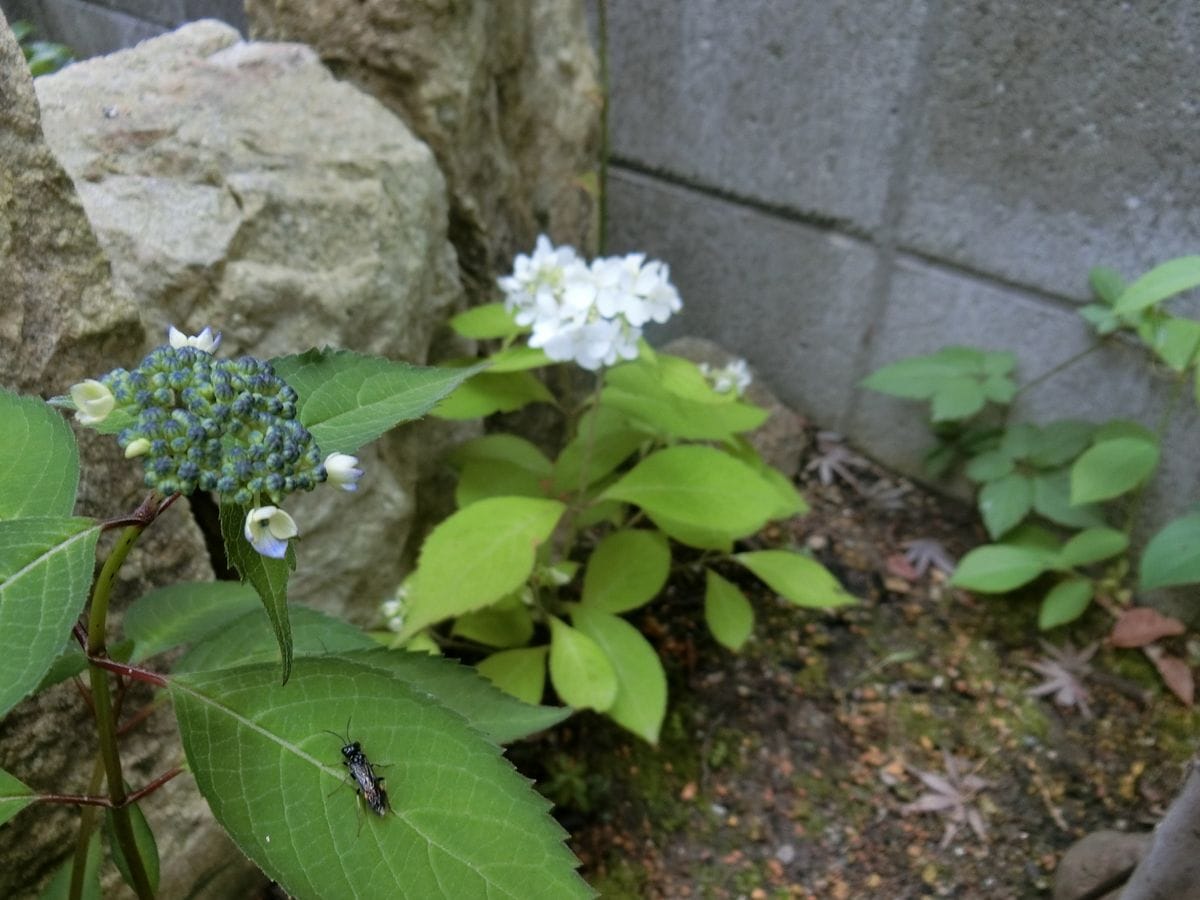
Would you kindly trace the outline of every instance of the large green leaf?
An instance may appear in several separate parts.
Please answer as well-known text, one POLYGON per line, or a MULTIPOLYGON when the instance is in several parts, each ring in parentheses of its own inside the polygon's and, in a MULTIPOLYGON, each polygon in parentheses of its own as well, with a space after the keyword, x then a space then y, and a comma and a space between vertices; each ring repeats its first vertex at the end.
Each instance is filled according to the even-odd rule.
POLYGON ((1044 598, 1040 607, 1038 625, 1042 631, 1074 621, 1086 611, 1094 592, 1092 580, 1085 578, 1068 578, 1055 585, 1044 598))
POLYGON ((931 400, 931 418, 935 422, 955 421, 968 418, 983 408, 987 400, 983 386, 977 378, 964 376, 946 380, 934 394, 931 400))
POLYGON ((260 555, 245 537, 243 526, 250 508, 222 499, 219 508, 219 521, 227 560, 238 572, 244 582, 248 582, 258 594, 274 629, 280 653, 282 683, 287 683, 292 661, 292 636, 289 622, 286 592, 288 579, 296 564, 294 545, 290 541, 284 559, 276 559, 260 555))
POLYGON ((1116 312, 1125 314, 1139 311, 1187 290, 1200 286, 1200 256, 1186 256, 1170 260, 1154 268, 1130 284, 1117 299, 1115 306, 1116 312))
POLYGON ((451 318, 449 325, 456 332, 464 337, 477 340, 506 338, 513 337, 529 329, 516 324, 512 315, 501 301, 474 307, 451 318))
POLYGON ((500 689, 527 704, 539 704, 543 695, 546 674, 548 646, 543 646, 505 650, 488 656, 477 664, 477 670, 500 689))
POLYGON ((552 473, 553 464, 532 442, 514 435, 498 433, 484 435, 469 441, 455 448, 449 455, 449 461, 455 465, 462 466, 471 462, 507 462, 538 477, 547 477, 552 473))
POLYGON ((450 461, 461 468, 455 494, 456 505, 461 508, 488 497, 507 496, 545 496, 548 492, 553 466, 537 447, 525 439, 506 434, 492 434, 477 438, 457 448, 450 456, 450 461))
POLYGON ((784 598, 800 606, 811 608, 834 608, 855 603, 857 599, 848 593, 833 575, 817 561, 805 555, 785 550, 767 550, 735 554, 733 558, 748 569, 784 598))
POLYGON ((1073 567, 1090 564, 1114 557, 1126 550, 1129 544, 1129 539, 1125 533, 1108 527, 1094 527, 1083 531, 1071 538, 1063 547, 1058 556, 1058 566, 1073 567))
POLYGON ((562 840, 565 834, 548 815, 548 805, 502 757, 495 745, 460 717, 405 681, 370 665, 352 660, 301 658, 288 685, 278 685, 273 666, 250 666, 221 673, 176 676, 169 686, 189 766, 216 817, 240 848, 291 896, 319 900, 335 897, 380 898, 484 897, 550 899, 591 896, 562 840), (340 759, 341 734, 350 725, 346 739, 355 741, 386 782, 391 810, 382 818, 361 809, 340 759))
POLYGON ((529 608, 522 602, 520 590, 496 603, 464 614, 455 619, 452 631, 453 636, 475 641, 488 647, 499 648, 521 647, 528 644, 534 633, 534 624, 529 608))
POLYGON ((151 591, 133 603, 126 611, 122 624, 125 636, 136 643, 130 661, 138 662, 180 645, 197 642, 230 622, 258 609, 260 601, 256 591, 249 585, 231 581, 180 583, 151 591))
POLYGON ((1049 469, 1064 465, 1072 460, 1087 448, 1096 429, 1092 423, 1076 420, 1058 420, 1040 428, 1027 457, 1029 463, 1039 468, 1049 469))
POLYGON ((633 428, 624 414, 613 408, 601 405, 582 416, 575 437, 566 444, 555 463, 554 488, 560 492, 577 492, 609 474, 648 441, 647 432, 633 428))
POLYGON ((1159 459, 1159 450, 1156 443, 1137 437, 1124 437, 1100 441, 1083 453, 1071 467, 1071 503, 1075 505, 1111 499, 1131 490, 1146 479, 1154 471, 1159 459))
POLYGON ((738 400, 732 400, 709 392, 716 402, 708 402, 681 395, 671 390, 660 365, 647 360, 639 360, 617 366, 607 372, 600 404, 619 410, 645 428, 659 434, 675 438, 701 440, 720 440, 756 428, 766 420, 768 412, 760 407, 738 400))
POLYGON ((656 596, 665 584, 669 573, 671 557, 667 542, 660 532, 644 529, 629 529, 610 533, 593 550, 586 567, 581 600, 584 605, 612 613, 625 612, 641 606, 656 596))
POLYGON ((86 601, 93 574, 96 543, 101 529, 92 519, 37 517, 0 521, 0 716, 7 712, 37 686, 59 654, 86 601))
POLYGON ((73 512, 79 475, 78 450, 71 430, 61 414, 38 398, 20 396, 0 389, 0 479, 0 520, 32 516, 69 516, 73 512))
POLYGON ((1102 509, 1098 504, 1090 504, 1072 505, 1070 498, 1071 482, 1069 469, 1060 469, 1034 476, 1033 481, 1034 490, 1033 507, 1038 514, 1058 524, 1073 528, 1086 528, 1103 526, 1105 521, 1102 509))
POLYGON ((589 708, 604 711, 610 708, 615 701, 618 689, 617 677, 611 661, 598 644, 589 636, 552 616, 550 620, 551 640, 549 655, 549 671, 554 688, 563 702, 577 709, 589 708))
POLYGON ((1027 547, 998 544, 978 547, 966 554, 959 562, 951 581, 955 586, 991 593, 1003 593, 1028 583, 1053 566, 1053 553, 1044 550, 1027 547))
POLYGON ((732 538, 741 537, 753 533, 766 523, 778 508, 779 498, 775 490, 748 465, 712 447, 697 445, 680 445, 661 450, 647 457, 601 495, 639 505, 657 524, 660 518, 732 538))
POLYGON ((351 453, 400 423, 420 417, 467 379, 480 370, 482 366, 453 369, 414 366, 410 364, 346 351, 327 348, 271 360, 276 373, 300 395, 299 420, 312 434, 324 453, 336 452, 351 453))
POLYGON ((1198 346, 1200 346, 1200 322, 1191 319, 1175 317, 1170 317, 1154 325, 1154 334, 1153 349, 1168 366, 1178 373, 1185 371, 1195 360, 1198 346))
POLYGON ((1139 587, 1144 590, 1189 584, 1200 582, 1200 513, 1191 513, 1171 522, 1153 536, 1143 551, 1140 564, 1139 587))
POLYGON ((657 653, 637 629, 623 619, 602 610, 576 604, 571 614, 575 628, 594 640, 611 662, 617 681, 616 697, 605 713, 617 723, 652 744, 657 744, 666 709, 667 687, 665 672, 657 653))
POLYGON ((981 489, 978 499, 978 507, 989 535, 995 540, 1018 524, 1031 510, 1033 498, 1033 485, 1028 477, 1014 472, 989 482, 981 489))
POLYGON ((407 633, 413 633, 430 624, 495 602, 520 587, 532 573, 537 549, 550 535, 567 507, 555 500, 518 497, 501 497, 482 500, 458 511, 437 526, 423 544, 417 567, 410 580, 410 603, 405 627, 407 633))
MULTIPOLYGON (((534 402, 554 403, 554 397, 542 382, 528 371, 514 371, 498 373, 485 372, 473 375, 440 403, 432 412, 435 417, 453 420, 474 419, 500 412, 512 412, 534 402)), ((473 370, 449 370, 470 372, 478 371, 478 367, 473 370)))
POLYGON ((710 631, 718 642, 736 653, 752 633, 754 622, 754 612, 748 600, 737 586, 710 569, 706 570, 705 617, 710 631))
POLYGON ((6 771, 0 769, 0 824, 6 822, 33 802, 32 791, 20 781, 6 771))

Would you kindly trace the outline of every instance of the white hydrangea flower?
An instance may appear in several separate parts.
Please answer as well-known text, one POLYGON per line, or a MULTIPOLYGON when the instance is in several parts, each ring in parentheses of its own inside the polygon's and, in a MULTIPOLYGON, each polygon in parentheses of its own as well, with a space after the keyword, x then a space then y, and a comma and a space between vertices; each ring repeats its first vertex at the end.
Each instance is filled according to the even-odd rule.
POLYGON ((70 389, 70 396, 76 408, 75 418, 82 425, 88 426, 100 423, 111 413, 115 406, 115 398, 111 390, 101 382, 93 379, 88 379, 80 383, 73 385, 70 389))
POLYGON ((298 536, 298 528, 293 518, 286 511, 271 505, 251 509, 247 515, 244 527, 244 535, 259 554, 280 560, 286 553, 288 539, 298 536))
POLYGON ((192 347, 211 354, 215 352, 221 341, 221 334, 212 332, 211 327, 207 326, 197 335, 187 335, 171 325, 168 332, 169 343, 172 348, 179 349, 185 347, 192 347))
POLYGON ((358 468, 358 458, 354 456, 337 452, 333 452, 325 459, 324 466, 330 483, 343 489, 352 492, 357 490, 358 482, 363 474, 363 470, 358 468))
POLYGON ((737 358, 724 367, 714 369, 706 363, 700 364, 699 368, 712 385, 714 390, 719 393, 727 393, 732 390, 740 397, 753 381, 746 359, 737 358))
POLYGON ((387 629, 399 634, 404 628, 406 617, 408 590, 406 585, 401 585, 396 591, 394 597, 383 602, 380 607, 387 629))

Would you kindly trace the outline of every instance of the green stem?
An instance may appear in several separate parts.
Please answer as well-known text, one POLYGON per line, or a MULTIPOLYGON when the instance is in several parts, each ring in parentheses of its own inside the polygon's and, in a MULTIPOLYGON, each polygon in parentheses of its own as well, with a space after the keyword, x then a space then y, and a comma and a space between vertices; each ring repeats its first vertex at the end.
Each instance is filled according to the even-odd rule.
POLYGON ((601 95, 600 137, 601 141, 598 184, 598 256, 605 253, 607 241, 608 165, 610 152, 609 133, 609 106, 610 86, 608 56, 607 0, 598 0, 597 8, 598 20, 598 35, 601 95))
POLYGON ((1014 396, 1021 394, 1083 359, 1103 346, 1105 342, 1097 341, 1085 349, 1075 354, 1032 379, 1018 388, 1014 396))
MULTIPOLYGON (((82 900, 90 838, 96 826, 99 808, 92 806, 82 808, 78 836, 73 858, 71 879, 68 896, 69 900, 82 900)), ((88 785, 87 794, 96 794, 104 775, 103 760, 98 756, 94 760, 92 775, 88 785)))

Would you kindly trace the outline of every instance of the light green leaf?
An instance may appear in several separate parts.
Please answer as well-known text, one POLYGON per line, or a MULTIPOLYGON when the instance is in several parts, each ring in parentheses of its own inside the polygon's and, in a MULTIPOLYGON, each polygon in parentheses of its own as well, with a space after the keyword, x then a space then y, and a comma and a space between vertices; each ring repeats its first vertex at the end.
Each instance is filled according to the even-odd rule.
POLYGON ((455 502, 460 509, 485 499, 497 497, 545 497, 550 483, 550 477, 540 477, 520 466, 508 462, 493 460, 477 460, 466 463, 461 469, 455 491, 455 502))
POLYGON ((983 388, 978 379, 965 376, 959 378, 949 379, 942 383, 932 398, 931 417, 934 422, 955 421, 968 418, 982 409, 987 401, 983 388))
POLYGON ((1113 306, 1124 291, 1126 286, 1124 280, 1119 273, 1108 267, 1094 267, 1089 272, 1088 276, 1090 285, 1095 295, 1109 307, 1113 306))
POLYGON ((8 821, 33 801, 31 789, 9 773, 0 768, 0 825, 8 821))
POLYGON ((486 372, 475 375, 461 385, 431 412, 437 418, 453 420, 474 419, 500 412, 510 412, 535 402, 555 403, 554 397, 542 382, 529 372, 525 371, 499 373, 486 372))
POLYGON ((1094 588, 1092 580, 1084 578, 1070 578, 1057 583, 1045 596, 1040 607, 1038 623, 1039 629, 1046 630, 1074 621, 1085 612, 1093 596, 1094 588))
POLYGON ((232 621, 258 609, 261 601, 252 586, 230 581, 180 583, 151 591, 136 601, 127 609, 122 624, 124 635, 136 643, 130 660, 135 663, 178 646, 199 641, 232 621))
POLYGON ((988 482, 1008 476, 1013 472, 1015 465, 1013 458, 999 450, 992 450, 980 454, 970 460, 965 470, 966 476, 974 482, 988 482))
POLYGON ((548 646, 505 650, 491 655, 478 663, 476 667, 480 674, 489 679, 497 688, 527 704, 540 704, 544 691, 548 646))
MULTIPOLYGON (((129 808, 135 843, 149 882, 153 890, 157 893, 160 877, 160 863, 157 845, 152 831, 138 804, 133 804, 129 808)), ((126 856, 117 840, 112 819, 113 810, 105 810, 104 831, 112 859, 126 884, 133 888, 134 883, 126 856)))
POLYGON ((1019 423, 1005 429, 999 447, 1000 451, 1016 459, 1025 459, 1035 451, 1041 436, 1041 431, 1037 426, 1027 423, 1019 423))
POLYGON ((556 492, 575 492, 593 484, 613 471, 649 440, 645 432, 632 428, 624 414, 613 408, 600 406, 581 417, 575 437, 565 445, 555 465, 554 488, 556 492))
POLYGON ((1156 444, 1137 438, 1118 438, 1097 443, 1082 454, 1071 467, 1071 503, 1075 505, 1111 499, 1129 491, 1148 478, 1158 464, 1159 450, 1156 444))
POLYGON ((1039 468, 1047 469, 1061 466, 1071 461, 1087 448, 1096 429, 1092 423, 1075 420, 1058 420, 1040 428, 1027 457, 1030 464, 1039 468))
POLYGON ((732 552, 733 538, 726 533, 707 529, 659 515, 655 519, 655 524, 673 540, 694 548, 727 554, 732 552))
POLYGON ((992 375, 984 379, 981 385, 985 400, 1002 405, 1008 405, 1016 395, 1017 387, 1014 381, 1008 375, 992 375))
POLYGON ((1070 470, 1062 469, 1035 476, 1033 480, 1034 490, 1033 508, 1038 514, 1055 523, 1074 528, 1083 528, 1104 526, 1105 520, 1101 508, 1096 504, 1071 505, 1070 496, 1070 470))
POLYGON ((655 597, 665 584, 669 573, 671 555, 666 540, 660 532, 644 529, 630 529, 610 533, 594 549, 586 567, 581 600, 584 605, 612 613, 618 613, 636 609, 655 597))
POLYGON ((776 592, 791 602, 803 607, 814 608, 834 608, 858 602, 856 598, 849 594, 832 574, 816 560, 802 554, 784 550, 766 550, 735 554, 732 558, 747 568, 776 592))
POLYGON ((1033 485, 1027 477, 1015 472, 985 484, 979 494, 978 507, 989 534, 993 539, 997 539, 1024 519, 1031 509, 1033 497, 1033 485))
POLYGON ((612 663, 598 644, 590 637, 554 617, 550 616, 551 640, 549 655, 549 672, 554 688, 563 702, 576 709, 592 708, 602 712, 613 706, 618 690, 618 681, 612 663))
POLYGON ((249 508, 222 498, 219 507, 219 521, 228 564, 237 570, 243 581, 249 583, 258 594, 274 629, 280 652, 281 672, 281 683, 286 683, 289 677, 292 660, 292 637, 289 623, 286 591, 289 575, 296 567, 295 547, 290 541, 284 559, 276 559, 260 555, 244 536, 244 525, 249 508))
POLYGON ((664 531, 671 532, 659 519, 734 538, 753 533, 769 520, 778 507, 779 499, 774 489, 747 465, 711 447, 698 445, 680 445, 661 450, 647 457, 601 495, 639 505, 664 531))
MULTIPOLYGON (((100 833, 98 828, 92 834, 89 840, 84 872, 82 900, 103 900, 101 889, 99 874, 102 859, 100 833)), ((73 863, 73 857, 68 857, 57 870, 46 888, 40 896, 40 900, 69 900, 73 863)))
POLYGON ((863 387, 890 395, 910 399, 931 399, 947 382, 955 380, 966 374, 983 373, 984 355, 974 348, 956 347, 946 347, 932 354, 907 358, 885 366, 874 372, 860 383, 863 387))
POLYGON ((1094 443, 1099 443, 1111 440, 1127 438, 1139 440, 1156 445, 1158 444, 1158 438, 1154 431, 1138 422, 1130 420, 1113 419, 1105 422, 1097 427, 1094 436, 1094 443))
POLYGON ((466 613, 456 619, 452 631, 453 636, 467 639, 493 648, 508 648, 524 646, 533 636, 534 624, 529 611, 520 600, 518 594, 481 609, 466 613))
POLYGON ((99 527, 92 519, 39 517, 0 521, 0 716, 7 712, 37 686, 56 659, 84 606, 92 580, 99 527))
POLYGON ((1185 318, 1170 317, 1154 326, 1155 336, 1153 348, 1162 360, 1175 372, 1182 373, 1195 361, 1198 346, 1200 346, 1200 322, 1185 318))
POLYGON ((529 329, 516 324, 511 313, 506 310, 502 301, 478 306, 456 315, 450 319, 449 324, 452 329, 461 336, 474 340, 501 339, 513 337, 529 329))
POLYGON ((809 509, 807 502, 791 479, 765 461, 751 442, 746 437, 738 435, 729 442, 728 452, 736 458, 746 463, 776 491, 779 502, 771 517, 773 519, 782 519, 807 513, 809 509))
POLYGON ((567 507, 555 500, 517 497, 502 497, 482 500, 456 512, 436 527, 423 544, 417 566, 412 578, 406 633, 412 633, 430 624, 492 603, 518 589, 529 577, 533 569, 537 549, 550 535, 567 507))
POLYGON ((311 433, 325 455, 332 452, 352 453, 402 422, 419 418, 483 367, 454 368, 421 367, 377 357, 326 348, 271 360, 276 373, 300 395, 298 419, 311 433))
POLYGON ((703 440, 724 440, 735 434, 752 430, 764 422, 768 414, 766 410, 743 401, 720 398, 714 401, 695 400, 670 391, 664 381, 664 373, 659 364, 644 359, 616 366, 607 372, 600 404, 619 410, 653 433, 673 438, 703 440))
POLYGON ((39 398, 18 396, 0 388, 0 491, 0 520, 34 516, 70 516, 73 512, 79 476, 78 452, 73 434, 63 416, 39 398))
MULTIPOLYGON (((405 681, 352 659, 298 659, 289 685, 279 686, 272 666, 250 666, 220 673, 175 676, 169 687, 189 765, 216 818, 242 850, 291 896, 319 900, 335 897, 463 897, 562 898, 591 896, 562 841, 564 834, 548 815, 548 805, 502 757, 495 745, 459 717, 405 681), (361 809, 340 759, 341 739, 326 732, 344 732, 349 719, 349 734, 385 779, 391 811, 382 817, 361 809)), ((432 661, 417 654, 399 654, 415 660, 432 661)))
POLYGON ((466 442, 453 450, 448 457, 450 462, 457 466, 462 466, 470 462, 491 461, 506 462, 523 469, 539 477, 547 477, 552 473, 553 463, 530 441, 513 435, 498 433, 485 435, 466 442))
POLYGON ((972 550, 961 559, 951 580, 954 586, 990 593, 1003 593, 1027 584, 1053 566, 1053 556, 1045 551, 1025 547, 998 544, 979 547, 972 550))
POLYGON ((705 617, 709 629, 717 641, 732 651, 739 651, 752 632, 754 623, 754 612, 748 600, 737 586, 710 569, 706 569, 705 617))
POLYGON ((526 346, 514 346, 496 353, 489 358, 489 371, 495 373, 502 373, 528 370, 550 365, 554 363, 543 350, 526 346))
POLYGON ((1154 268, 1136 280, 1125 289, 1114 304, 1116 312, 1124 314, 1136 312, 1158 303, 1184 291, 1200 286, 1200 256, 1186 256, 1173 259, 1154 268))
POLYGON ((1074 567, 1093 563, 1114 557, 1125 551, 1130 543, 1126 533, 1105 527, 1094 527, 1081 532, 1070 539, 1063 547, 1058 556, 1058 565, 1066 567, 1074 567))
POLYGON ((1200 582, 1200 513, 1192 513, 1171 521, 1150 539, 1141 557, 1139 587, 1144 590, 1190 584, 1200 582))
POLYGON ((578 605, 572 608, 572 621, 578 630, 594 640, 611 663, 617 680, 616 697, 605 713, 623 727, 652 744, 657 744, 666 709, 667 691, 666 676, 657 653, 636 628, 621 618, 604 611, 578 605))

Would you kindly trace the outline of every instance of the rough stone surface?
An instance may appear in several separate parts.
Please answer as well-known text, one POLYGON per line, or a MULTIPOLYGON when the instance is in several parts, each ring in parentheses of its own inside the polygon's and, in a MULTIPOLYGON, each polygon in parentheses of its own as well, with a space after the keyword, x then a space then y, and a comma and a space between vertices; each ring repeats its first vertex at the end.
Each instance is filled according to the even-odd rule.
POLYGON ((1077 900, 1085 896, 1101 900, 1116 900, 1121 894, 1120 886, 1098 897, 1091 893, 1111 879, 1127 872, 1141 860, 1150 845, 1152 835, 1148 833, 1133 834, 1109 830, 1090 833, 1075 843, 1065 854, 1055 870, 1053 899, 1058 900, 1077 900))
MULTIPOLYGON (((43 142, 33 86, 14 38, 0 15, 0 298, 0 386, 27 393, 62 394, 71 383, 137 357, 145 338, 134 300, 112 287, 107 261, 91 230, 68 177, 43 142)), ((89 715, 74 689, 68 684, 41 693, 6 716, 0 729, 0 755, 7 769, 40 790, 82 790, 95 743, 84 723, 89 715)), ((164 861, 163 896, 184 896, 202 867, 211 872, 218 892, 205 897, 229 896, 261 880, 243 860, 231 854, 189 777, 173 784, 171 816, 153 816, 164 861)), ((127 602, 150 588, 181 579, 207 580, 213 576, 201 536, 183 501, 149 529, 123 569, 114 593, 114 617, 127 602)), ((67 807, 33 807, 5 826, 0 853, 0 896, 23 896, 45 879, 69 847, 79 816, 67 807)), ((77 428, 83 466, 78 512, 100 518, 133 510, 144 494, 138 475, 111 440, 77 428)), ((179 750, 169 713, 161 712, 149 719, 138 740, 127 742, 127 770, 131 783, 140 785, 175 761, 179 750)), ((135 689, 127 700, 130 709, 148 701, 149 695, 135 689)))
MULTIPOLYGON (((309 48, 294 44, 245 43, 231 27, 210 21, 196 23, 127 51, 87 61, 37 81, 48 141, 77 184, 85 209, 110 260, 117 286, 136 300, 148 337, 145 349, 162 342, 168 322, 194 333, 209 323, 224 334, 220 355, 276 356, 326 344, 423 363, 432 332, 459 296, 453 250, 447 241, 445 185, 430 151, 378 102, 332 77, 309 48)), ((304 539, 290 595, 340 613, 357 602, 364 617, 400 579, 402 547, 412 515, 416 448, 410 435, 366 447, 360 456, 368 473, 357 496, 326 488, 288 500, 304 539)))
POLYGON ((593 205, 578 179, 595 168, 600 104, 592 53, 577 0, 513 0, 503 3, 434 3, 388 0, 247 0, 247 16, 255 37, 302 41, 311 45, 338 74, 368 91, 403 118, 432 147, 447 178, 452 196, 451 231, 468 284, 483 293, 491 289, 493 275, 510 267, 514 252, 530 248, 538 231, 546 231, 560 243, 587 246, 593 205))

